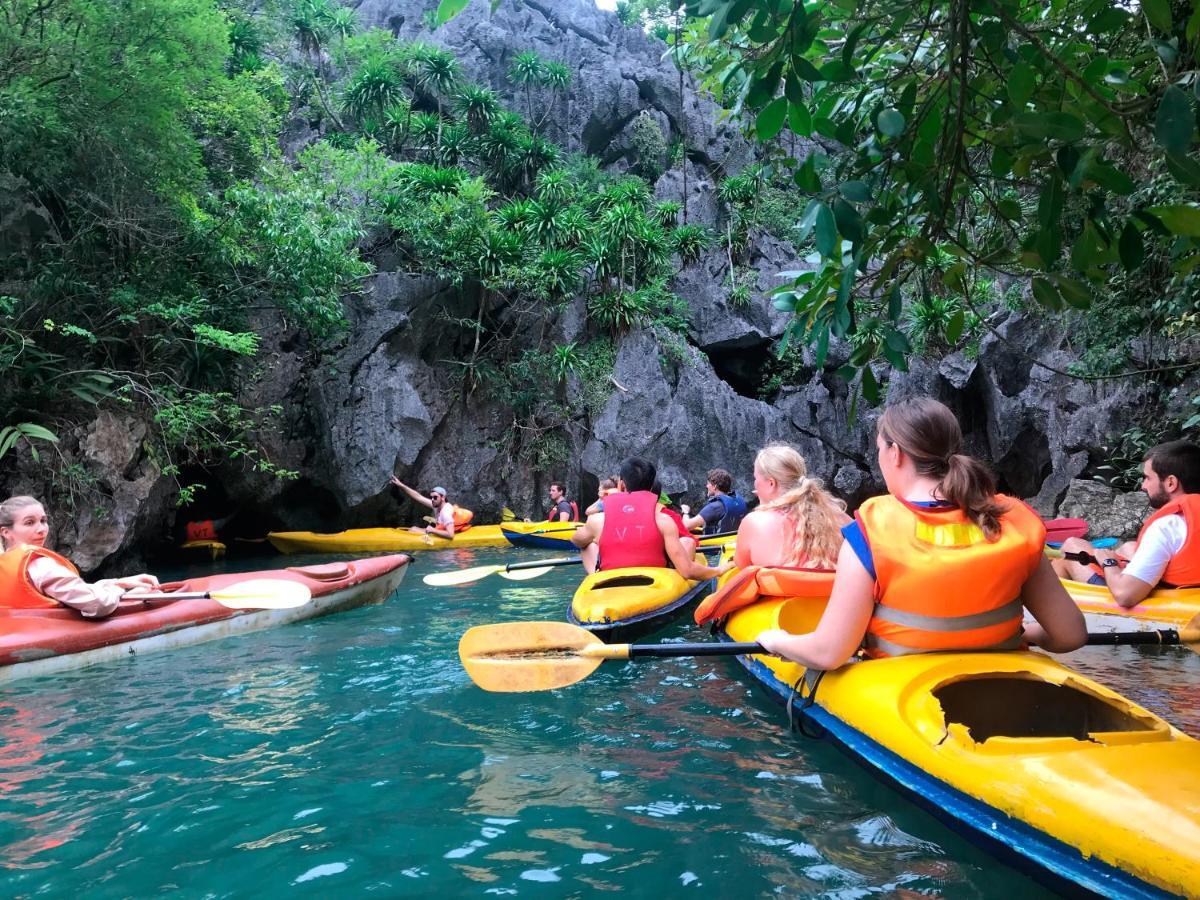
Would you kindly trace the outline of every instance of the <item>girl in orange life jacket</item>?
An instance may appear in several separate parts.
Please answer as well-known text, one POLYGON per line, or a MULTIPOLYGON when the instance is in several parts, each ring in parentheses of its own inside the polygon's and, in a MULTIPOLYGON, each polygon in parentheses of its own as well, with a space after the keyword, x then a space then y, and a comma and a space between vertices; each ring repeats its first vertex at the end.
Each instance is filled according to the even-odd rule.
POLYGON ((845 530, 830 601, 815 631, 797 636, 778 629, 765 631, 756 638, 770 652, 821 670, 842 666, 866 639, 868 654, 879 656, 939 650, 1004 649, 1020 645, 1023 606, 1038 622, 1025 628, 1024 640, 1053 652, 1068 652, 1084 645, 1086 632, 1082 615, 1067 595, 1043 555, 1044 527, 1038 517, 1021 502, 996 495, 993 477, 981 463, 961 454, 961 431, 951 411, 931 398, 914 398, 888 408, 879 419, 876 442, 879 463, 889 494, 866 501, 845 530))
POLYGON ((35 498, 17 495, 0 504, 0 606, 22 609, 56 608, 62 605, 76 609, 86 618, 101 618, 113 613, 125 593, 157 588, 160 583, 153 576, 144 574, 118 579, 108 579, 92 584, 83 581, 75 567, 68 560, 44 547, 49 528, 47 517, 41 504, 35 498))
POLYGON ((595 558, 597 548, 602 556, 600 567, 606 570, 629 567, 667 567, 669 563, 684 577, 690 580, 700 580, 718 577, 730 568, 729 563, 714 568, 699 563, 682 547, 675 522, 658 510, 658 496, 651 492, 656 473, 653 463, 633 456, 622 463, 618 491, 605 498, 605 510, 589 516, 587 522, 574 531, 570 539, 583 553, 586 568, 595 558))
POLYGON ((845 512, 845 504, 831 496, 817 479, 808 477, 804 458, 793 448, 784 444, 772 444, 760 451, 754 462, 754 491, 761 504, 748 514, 739 527, 735 555, 735 564, 740 570, 752 565, 778 567, 834 568, 843 539, 839 529, 852 522, 845 512))

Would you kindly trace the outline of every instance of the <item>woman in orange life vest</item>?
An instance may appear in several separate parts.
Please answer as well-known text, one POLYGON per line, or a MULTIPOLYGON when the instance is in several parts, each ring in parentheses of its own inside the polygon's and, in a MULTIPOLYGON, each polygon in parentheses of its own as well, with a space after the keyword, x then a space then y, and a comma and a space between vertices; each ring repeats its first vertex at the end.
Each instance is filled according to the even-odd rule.
POLYGON ((76 609, 86 618, 100 618, 110 615, 117 607, 122 596, 159 587, 158 580, 154 576, 143 574, 117 579, 105 579, 90 585, 80 577, 77 569, 67 559, 43 547, 49 532, 48 519, 41 504, 33 497, 17 496, 0 503, 0 572, 0 605, 9 608, 54 608, 61 605, 76 609))
POLYGON ((887 408, 877 426, 878 460, 889 494, 866 501, 845 530, 830 601, 815 631, 798 636, 779 629, 765 631, 756 638, 770 652, 821 670, 835 668, 847 662, 865 641, 868 655, 883 656, 942 650, 999 650, 1019 647, 1022 637, 1022 607, 1037 620, 1024 629, 1023 640, 1053 652, 1070 652, 1086 642, 1084 619, 1061 585, 1043 554, 1044 526, 1038 516, 1020 501, 996 495, 993 476, 981 463, 960 453, 962 432, 950 409, 930 398, 914 398, 887 408))
POLYGON ((749 566, 787 566, 833 569, 843 540, 840 529, 852 521, 845 513, 845 504, 830 495, 818 479, 808 477, 805 460, 795 449, 785 444, 771 444, 758 453, 754 463, 754 491, 761 504, 743 519, 738 530, 734 564, 741 570, 749 566))

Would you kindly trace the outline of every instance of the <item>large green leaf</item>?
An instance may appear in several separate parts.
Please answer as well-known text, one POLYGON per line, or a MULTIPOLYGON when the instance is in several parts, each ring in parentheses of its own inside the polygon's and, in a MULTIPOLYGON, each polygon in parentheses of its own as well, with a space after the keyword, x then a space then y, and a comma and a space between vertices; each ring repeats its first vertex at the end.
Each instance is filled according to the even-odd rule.
POLYGON ((443 24, 454 18, 469 4, 470 0, 441 0, 436 11, 436 20, 439 25, 443 24))
POLYGON ((1161 32, 1170 33, 1172 28, 1172 18, 1169 0, 1141 0, 1140 5, 1150 23, 1161 32))
POLYGON ((1186 154, 1191 147, 1195 126, 1195 120, 1191 102, 1186 92, 1172 84, 1165 91, 1159 104, 1155 120, 1155 138, 1158 144, 1171 153, 1186 154))
POLYGON ((788 100, 784 97, 778 97, 765 107, 757 116, 756 123, 757 132, 760 140, 765 141, 771 140, 781 131, 788 109, 788 100))
POLYGON ((1086 127, 1083 121, 1071 113, 1051 111, 1040 111, 1036 112, 1024 112, 1014 115, 1012 120, 1015 128, 1023 137, 1035 140, 1058 140, 1066 142, 1076 142, 1082 140, 1086 133, 1086 127))
POLYGON ((889 137, 899 137, 904 131, 906 124, 906 119, 900 111, 894 108, 888 108, 881 111, 877 119, 877 126, 881 133, 889 137))
POLYGON ((816 246, 821 255, 827 258, 832 258, 837 251, 838 239, 837 226, 832 212, 826 204, 822 203, 818 207, 815 224, 815 240, 816 246))
POLYGON ((1200 207, 1193 205, 1165 205, 1152 207, 1148 210, 1173 234, 1195 237, 1200 237, 1200 207))

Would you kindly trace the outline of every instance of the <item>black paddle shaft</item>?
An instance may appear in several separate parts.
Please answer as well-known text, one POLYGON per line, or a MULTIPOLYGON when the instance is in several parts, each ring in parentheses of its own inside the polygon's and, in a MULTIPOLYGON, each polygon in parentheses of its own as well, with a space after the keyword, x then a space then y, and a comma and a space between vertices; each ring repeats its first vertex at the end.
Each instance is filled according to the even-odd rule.
POLYGON ((568 558, 543 560, 538 560, 509 564, 504 567, 504 571, 509 572, 518 570, 559 566, 578 564, 582 562, 581 557, 572 557, 568 558))
POLYGON ((726 643, 689 643, 671 644, 629 645, 629 658, 646 657, 682 657, 763 654, 767 651, 757 642, 728 642, 726 643))
POLYGON ((1175 646, 1181 644, 1179 632, 1173 629, 1133 632, 1099 633, 1088 633, 1087 645, 1154 645, 1175 646))

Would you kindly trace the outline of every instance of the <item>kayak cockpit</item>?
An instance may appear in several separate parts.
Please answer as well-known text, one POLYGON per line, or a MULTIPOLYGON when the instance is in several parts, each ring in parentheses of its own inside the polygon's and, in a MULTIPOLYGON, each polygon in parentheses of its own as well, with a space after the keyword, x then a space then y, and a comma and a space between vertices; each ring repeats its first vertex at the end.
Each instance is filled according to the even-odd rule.
POLYGON ((1078 747, 1079 741, 1110 745, 1170 739, 1171 735, 1168 724, 1118 696, 1109 697, 1092 691, 1088 686, 1069 677, 1060 682, 1045 680, 1032 673, 1008 672, 972 675, 945 682, 932 689, 931 697, 942 708, 944 727, 943 739, 977 752, 1037 752, 1078 747))

